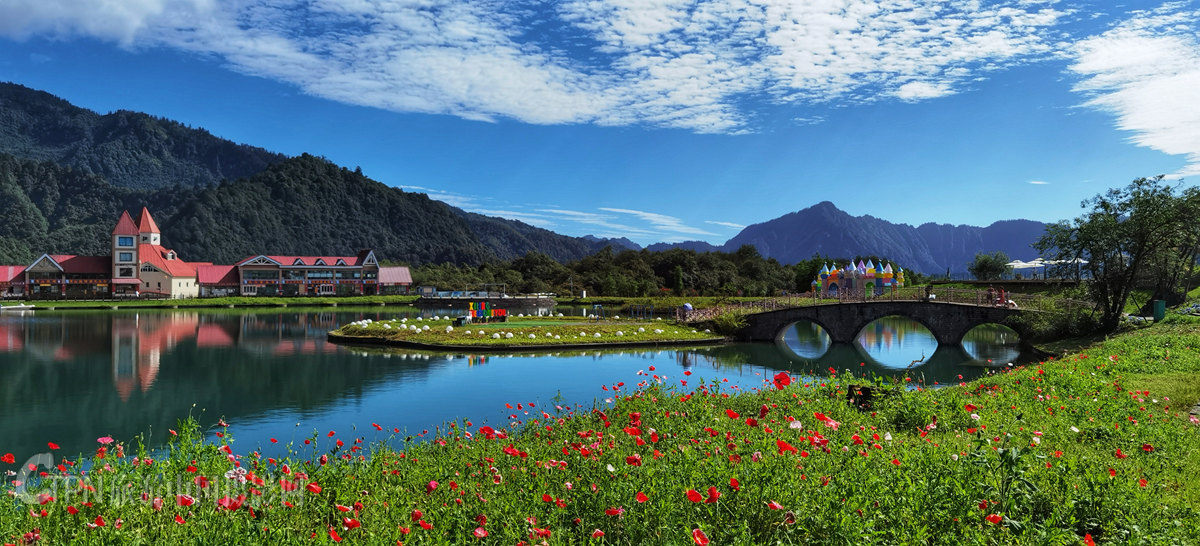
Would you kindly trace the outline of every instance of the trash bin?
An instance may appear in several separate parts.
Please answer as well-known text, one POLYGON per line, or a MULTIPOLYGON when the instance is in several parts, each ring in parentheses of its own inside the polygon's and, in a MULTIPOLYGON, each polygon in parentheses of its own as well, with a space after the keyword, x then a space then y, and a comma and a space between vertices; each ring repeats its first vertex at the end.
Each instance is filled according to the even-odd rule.
POLYGON ((1161 321, 1165 318, 1165 300, 1152 300, 1152 308, 1153 318, 1156 322, 1161 321))

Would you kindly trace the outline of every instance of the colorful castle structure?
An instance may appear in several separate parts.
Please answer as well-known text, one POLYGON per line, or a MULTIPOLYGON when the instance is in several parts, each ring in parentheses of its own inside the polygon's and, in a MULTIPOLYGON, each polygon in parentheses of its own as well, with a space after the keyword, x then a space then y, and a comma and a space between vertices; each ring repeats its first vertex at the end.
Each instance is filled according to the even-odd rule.
POLYGON ((840 295, 859 295, 870 297, 883 294, 885 290, 892 290, 904 286, 904 270, 898 266, 893 270, 891 263, 879 268, 869 259, 865 264, 860 259, 857 265, 852 262, 844 267, 839 267, 835 264, 832 269, 825 263, 818 274, 818 278, 812 281, 812 289, 821 297, 836 297, 840 295))

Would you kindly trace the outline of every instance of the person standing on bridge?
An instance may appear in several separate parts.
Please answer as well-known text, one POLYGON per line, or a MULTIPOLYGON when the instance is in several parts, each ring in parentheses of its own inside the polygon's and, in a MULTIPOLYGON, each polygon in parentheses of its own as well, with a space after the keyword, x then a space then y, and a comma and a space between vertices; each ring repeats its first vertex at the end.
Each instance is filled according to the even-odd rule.
POLYGON ((995 287, 989 286, 986 293, 987 295, 987 301, 989 305, 995 305, 997 301, 996 296, 996 292, 995 287))

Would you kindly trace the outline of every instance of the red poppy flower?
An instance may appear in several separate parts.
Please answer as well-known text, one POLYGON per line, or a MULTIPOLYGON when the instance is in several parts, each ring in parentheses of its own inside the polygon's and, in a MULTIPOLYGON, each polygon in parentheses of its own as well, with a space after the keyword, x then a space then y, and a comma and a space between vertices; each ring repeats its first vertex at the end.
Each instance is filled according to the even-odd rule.
POLYGON ((968 412, 975 412, 977 408, 975 405, 968 403, 968 404, 964 405, 964 409, 968 412))
POLYGON ((350 518, 348 517, 343 519, 343 525, 348 529, 352 529, 361 527, 360 522, 356 519, 350 518))
POLYGON ((428 530, 432 529, 433 525, 429 523, 422 519, 418 521, 418 523, 423 529, 428 530))
POLYGON ((1143 488, 1147 487, 1148 483, 1146 479, 1143 478, 1139 480, 1138 485, 1143 488))
POLYGON ((177 502, 178 506, 186 507, 191 506, 195 503, 195 499, 188 495, 179 495, 177 498, 177 502))
POLYGON ((765 417, 768 413, 770 408, 766 404, 762 404, 759 410, 758 418, 761 419, 765 417))
POLYGON ((642 466, 642 457, 636 453, 626 457, 627 464, 634 466, 642 466))
POLYGON ((1095 546, 1095 544, 1094 540, 1090 534, 1091 533, 1087 533, 1084 538, 1083 541, 1085 545, 1086 546, 1095 546))
POLYGON ((714 486, 710 486, 708 490, 708 497, 705 501, 705 503, 715 503, 719 498, 721 494, 714 486))
POLYGON ((729 483, 731 488, 736 491, 740 491, 740 485, 739 481, 735 478, 731 478, 729 483))
POLYGON ((709 542, 709 540, 705 533, 700 529, 693 529, 692 535, 694 543, 698 546, 706 546, 709 542))
POLYGON ((414 509, 411 514, 411 521, 416 522, 422 519, 423 515, 422 511, 418 509, 414 509))
POLYGON ((56 450, 61 449, 59 445, 53 442, 48 442, 48 448, 52 450, 56 450))
POLYGON ((1122 453, 1122 451, 1118 448, 1115 454, 1115 456, 1119 459, 1123 459, 1127 457, 1129 455, 1122 453))
POLYGON ((1146 452, 1152 452, 1156 449, 1150 444, 1143 444, 1142 446, 1142 450, 1146 452))
POLYGON ((431 493, 437 489, 438 485, 439 485, 437 481, 429 481, 426 487, 426 491, 427 493, 431 493))
POLYGON ((704 500, 703 496, 697 491, 693 489, 689 489, 686 493, 688 500, 694 503, 698 503, 704 500))
POLYGON ((993 524, 999 525, 1002 521, 1003 517, 998 514, 989 514, 985 519, 989 522, 993 524))
POLYGON ((1116 472, 1115 469, 1110 468, 1109 471, 1110 477, 1114 477, 1116 476, 1116 472))
POLYGON ((638 503, 643 503, 648 501, 648 498, 643 492, 639 491, 636 495, 636 499, 638 503))
POLYGON ((0 457, 0 461, 9 464, 15 464, 15 456, 11 453, 7 453, 0 457))
POLYGON ((605 510, 605 514, 609 516, 618 516, 624 513, 624 509, 620 507, 611 507, 605 510))
POLYGON ((333 527, 330 527, 328 533, 330 538, 335 542, 341 542, 342 538, 336 531, 333 527))
POLYGON ((482 527, 478 527, 473 531, 473 535, 477 538, 484 538, 488 536, 488 531, 482 527))
POLYGON ((799 450, 786 441, 782 440, 778 440, 776 441, 779 452, 782 456, 785 452, 790 452, 794 453, 799 450))
MULTIPOLYGON (((773 377, 773 381, 774 385, 777 389, 781 390, 787 386, 790 385, 791 381, 790 375, 786 372, 779 372, 773 377)), ((707 537, 704 541, 707 542, 707 537)))
POLYGON ((727 416, 731 419, 738 419, 741 415, 730 409, 726 409, 725 412, 727 416))
POLYGON ((595 529, 591 535, 592 538, 599 538, 605 536, 604 532, 598 529, 595 529))
POLYGON ((901 466, 901 462, 897 459, 893 459, 892 461, 891 459, 891 463, 896 466, 901 466))
POLYGON ((767 503, 768 508, 772 510, 778 510, 783 509, 783 506, 778 503, 777 502, 772 500, 767 503))
POLYGON ((748 417, 745 421, 746 425, 747 425, 751 427, 756 427, 758 426, 758 422, 756 419, 752 417, 748 417))
POLYGON ((312 493, 317 494, 321 493, 322 489, 318 484, 314 482, 315 483, 309 483, 306 487, 307 490, 312 493))
POLYGON ((182 525, 186 523, 186 521, 179 515, 175 515, 174 519, 175 523, 182 525))

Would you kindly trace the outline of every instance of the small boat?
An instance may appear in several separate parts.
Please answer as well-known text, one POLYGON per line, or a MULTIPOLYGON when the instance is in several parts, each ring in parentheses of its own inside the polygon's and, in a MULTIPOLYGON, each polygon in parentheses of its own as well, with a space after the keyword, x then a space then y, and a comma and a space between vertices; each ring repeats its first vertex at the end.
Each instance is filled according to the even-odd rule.
POLYGON ((15 305, 0 305, 0 312, 19 311, 31 311, 34 309, 34 305, 25 304, 19 304, 15 305))

